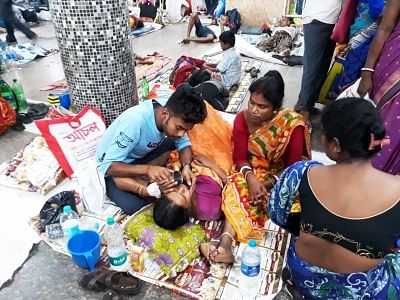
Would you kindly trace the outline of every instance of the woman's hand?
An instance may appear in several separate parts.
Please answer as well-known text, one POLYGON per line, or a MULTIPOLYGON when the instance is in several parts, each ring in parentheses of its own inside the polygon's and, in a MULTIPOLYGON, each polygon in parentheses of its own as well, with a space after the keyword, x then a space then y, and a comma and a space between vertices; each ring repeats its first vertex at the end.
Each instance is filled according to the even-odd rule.
POLYGON ((185 165, 182 170, 182 176, 184 180, 187 184, 187 185, 191 187, 194 186, 194 185, 196 181, 196 177, 193 173, 191 169, 190 165, 185 165))
POLYGON ((364 71, 362 74, 360 83, 357 91, 361 98, 362 98, 367 94, 371 95, 373 87, 372 73, 367 71, 364 71))
POLYGON ((156 182, 157 182, 165 180, 171 180, 171 176, 173 172, 173 170, 168 169, 164 167, 158 166, 148 165, 147 175, 148 175, 151 181, 156 182))
POLYGON ((264 184, 258 181, 256 177, 253 173, 252 173, 247 176, 247 180, 249 189, 250 199, 250 203, 253 205, 260 205, 265 199, 268 194, 267 190, 264 185, 264 184))
POLYGON ((173 192, 174 190, 177 186, 177 182, 170 179, 168 180, 164 180, 157 182, 159 188, 161 193, 163 194, 167 194, 173 192))

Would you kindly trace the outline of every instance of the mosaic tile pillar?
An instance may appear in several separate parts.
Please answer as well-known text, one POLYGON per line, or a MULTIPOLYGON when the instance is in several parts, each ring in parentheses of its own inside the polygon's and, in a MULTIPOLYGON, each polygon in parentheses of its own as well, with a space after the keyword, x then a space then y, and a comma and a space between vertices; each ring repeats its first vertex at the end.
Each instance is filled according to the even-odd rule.
POLYGON ((73 110, 77 112, 87 105, 100 109, 108 125, 126 109, 138 103, 136 83, 132 51, 129 39, 128 17, 127 0, 50 0, 50 8, 52 15, 64 70, 71 97, 73 110))

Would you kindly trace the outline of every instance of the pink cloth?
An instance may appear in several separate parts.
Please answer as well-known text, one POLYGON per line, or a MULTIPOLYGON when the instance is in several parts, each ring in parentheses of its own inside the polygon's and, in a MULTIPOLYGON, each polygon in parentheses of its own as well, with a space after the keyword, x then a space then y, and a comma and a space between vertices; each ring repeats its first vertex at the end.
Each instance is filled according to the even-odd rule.
POLYGON ((204 220, 208 221, 220 219, 221 215, 221 208, 222 198, 221 194, 222 190, 221 186, 214 180, 208 176, 200 175, 196 177, 196 182, 195 193, 197 198, 196 209, 197 220, 204 220))

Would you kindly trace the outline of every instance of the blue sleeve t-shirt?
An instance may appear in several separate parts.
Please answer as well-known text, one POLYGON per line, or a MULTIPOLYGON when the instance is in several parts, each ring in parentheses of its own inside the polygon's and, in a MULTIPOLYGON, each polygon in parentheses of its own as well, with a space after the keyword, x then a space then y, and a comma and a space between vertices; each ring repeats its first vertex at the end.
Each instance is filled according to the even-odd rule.
MULTIPOLYGON (((100 165, 99 170, 105 175, 112 162, 121 162, 129 164, 137 159, 142 158, 152 151, 157 148, 166 137, 164 133, 159 131, 156 125, 153 106, 153 101, 157 102, 164 107, 169 97, 167 97, 151 101, 148 100, 136 106, 130 108, 125 111, 108 127, 97 148, 96 155, 96 160, 100 165)), ((176 139, 175 144, 178 151, 192 145, 191 144, 186 133, 182 138, 176 139)))

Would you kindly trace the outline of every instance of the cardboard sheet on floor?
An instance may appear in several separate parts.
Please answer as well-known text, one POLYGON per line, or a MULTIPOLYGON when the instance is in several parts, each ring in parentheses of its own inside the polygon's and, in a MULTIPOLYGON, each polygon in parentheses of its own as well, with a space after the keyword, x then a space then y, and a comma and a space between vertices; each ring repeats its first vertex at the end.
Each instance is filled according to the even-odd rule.
POLYGON ((7 281, 11 279, 14 273, 24 262, 28 257, 33 245, 40 241, 40 237, 29 226, 28 221, 32 215, 39 212, 47 199, 60 191, 72 189, 72 185, 70 180, 66 179, 47 195, 45 196, 35 193, 23 191, 0 185, 0 191, 2 206, 0 213, 0 267, 0 287, 7 281))

